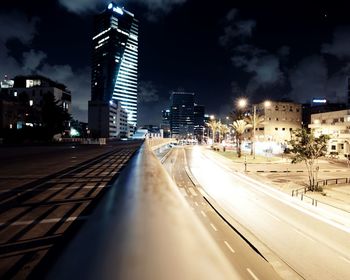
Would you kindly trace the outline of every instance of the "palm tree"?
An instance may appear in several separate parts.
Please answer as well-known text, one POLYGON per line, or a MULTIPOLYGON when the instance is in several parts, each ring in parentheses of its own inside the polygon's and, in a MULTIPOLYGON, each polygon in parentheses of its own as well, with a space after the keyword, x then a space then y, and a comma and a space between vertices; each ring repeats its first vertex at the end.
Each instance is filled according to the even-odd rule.
POLYGON ((233 122, 231 126, 232 126, 235 131, 236 142, 237 148, 237 154, 240 159, 241 155, 241 147, 242 137, 246 129, 249 125, 247 124, 245 120, 237 120, 233 122))
POLYGON ((213 136, 213 143, 215 143, 216 133, 219 129, 221 125, 221 122, 220 121, 212 120, 208 123, 209 128, 210 127, 211 127, 213 136))
MULTIPOLYGON (((264 121, 264 116, 256 114, 254 119, 254 115, 250 115, 245 118, 246 124, 247 122, 247 127, 252 128, 251 135, 252 142, 251 149, 251 154, 252 156, 254 151, 255 145, 255 136, 254 129, 258 128, 264 121)), ((254 155, 255 157, 255 154, 254 155)))
POLYGON ((230 131, 228 126, 225 124, 221 124, 219 128, 219 132, 221 136, 221 138, 223 141, 226 137, 224 136, 230 131))

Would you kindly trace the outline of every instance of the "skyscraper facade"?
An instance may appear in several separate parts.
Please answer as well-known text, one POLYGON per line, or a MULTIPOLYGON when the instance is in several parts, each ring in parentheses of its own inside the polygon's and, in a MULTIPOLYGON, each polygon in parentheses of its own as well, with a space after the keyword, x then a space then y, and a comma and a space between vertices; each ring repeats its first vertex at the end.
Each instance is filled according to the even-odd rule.
POLYGON ((176 136, 184 137, 188 136, 193 135, 194 131, 194 93, 178 92, 173 92, 171 96, 170 121, 170 128, 172 137, 178 137, 176 136))
POLYGON ((95 17, 92 42, 92 68, 91 91, 91 105, 95 102, 103 102, 107 104, 113 99, 119 101, 122 107, 127 113, 128 123, 133 126, 137 126, 137 106, 138 84, 138 21, 132 13, 112 2, 111 2, 103 12, 95 17))

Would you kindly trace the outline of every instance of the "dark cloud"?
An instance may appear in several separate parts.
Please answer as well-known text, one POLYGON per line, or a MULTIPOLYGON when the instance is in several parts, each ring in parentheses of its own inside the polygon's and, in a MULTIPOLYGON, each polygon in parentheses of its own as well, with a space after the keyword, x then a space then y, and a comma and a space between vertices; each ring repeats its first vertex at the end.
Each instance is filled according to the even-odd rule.
POLYGON ((251 45, 243 45, 236 47, 234 53, 236 53, 231 59, 234 65, 235 66, 242 69, 247 73, 251 74, 251 77, 247 84, 246 90, 252 93, 260 87, 264 87, 269 86, 273 84, 281 84, 284 80, 284 75, 280 68, 280 62, 278 56, 270 54, 266 51, 251 45))
POLYGON ((322 56, 318 55, 307 57, 300 61, 290 73, 290 84, 292 89, 290 95, 295 101, 302 102, 309 102, 316 97, 324 97, 333 102, 344 102, 346 93, 346 77, 349 72, 350 64, 347 65, 335 73, 331 75, 329 73, 326 61, 322 56))
POLYGON ((330 44, 323 44, 322 47, 322 52, 325 53, 333 55, 339 58, 339 59, 350 58, 350 26, 341 26, 335 29, 332 41, 330 44))
MULTIPOLYGON (((121 1, 113 1, 123 6, 129 2, 138 4, 146 8, 145 17, 150 21, 156 21, 162 16, 170 12, 174 7, 185 3, 188 0, 132 0, 128 1, 125 0, 121 1)), ((59 4, 70 12, 77 14, 82 15, 95 12, 108 4, 112 0, 58 0, 59 4)))
POLYGON ((145 13, 146 18, 150 21, 156 21, 161 17, 166 14, 170 13, 174 7, 184 4, 188 0, 130 0, 131 2, 138 3, 143 6, 147 8, 146 15, 145 13))
POLYGON ((58 0, 59 4, 63 6, 65 8, 70 12, 77 14, 84 14, 94 12, 102 5, 104 5, 111 1, 105 0, 58 0))
POLYGON ((152 81, 141 81, 139 84, 138 102, 140 103, 144 103, 157 102, 159 99, 158 91, 152 81))
POLYGON ((44 52, 40 51, 33 50, 23 53, 23 64, 22 68, 24 72, 31 73, 36 71, 39 67, 43 60, 47 58, 47 56, 44 52))
POLYGON ((18 12, 11 12, 6 14, 2 13, 0 15, 0 42, 2 43, 6 42, 11 39, 18 39, 21 43, 26 44, 30 43, 34 37, 36 33, 36 26, 39 21, 39 19, 35 17, 33 18, 29 18, 22 14, 18 12))
POLYGON ((226 47, 230 46, 233 40, 237 38, 241 38, 250 37, 252 36, 253 30, 256 26, 256 21, 252 20, 237 20, 238 10, 234 9, 231 9, 226 16, 224 31, 224 34, 219 38, 219 42, 222 46, 226 46, 226 47))

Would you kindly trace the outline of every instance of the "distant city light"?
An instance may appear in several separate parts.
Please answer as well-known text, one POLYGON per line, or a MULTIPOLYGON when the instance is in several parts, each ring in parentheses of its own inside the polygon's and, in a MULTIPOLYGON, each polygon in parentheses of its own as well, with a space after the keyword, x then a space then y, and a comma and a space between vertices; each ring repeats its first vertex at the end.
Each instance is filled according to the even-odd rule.
POLYGON ((108 9, 112 9, 113 8, 113 4, 111 2, 108 6, 108 9))
POLYGON ((321 104, 327 103, 327 100, 324 98, 314 98, 313 101, 313 103, 323 103, 321 104))
POLYGON ((79 137, 80 135, 80 134, 77 130, 72 127, 71 126, 70 132, 70 136, 73 137, 79 137))

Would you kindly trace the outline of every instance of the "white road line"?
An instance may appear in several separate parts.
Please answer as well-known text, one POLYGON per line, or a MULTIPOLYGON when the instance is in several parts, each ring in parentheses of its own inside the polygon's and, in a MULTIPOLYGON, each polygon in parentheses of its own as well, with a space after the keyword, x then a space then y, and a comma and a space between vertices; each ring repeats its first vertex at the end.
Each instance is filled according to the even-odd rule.
POLYGON ((84 220, 88 217, 86 216, 83 216, 79 217, 70 217, 66 219, 58 218, 45 219, 43 220, 37 221, 33 220, 25 221, 21 221, 10 223, 11 224, 4 222, 6 223, 0 223, 0 226, 7 226, 5 225, 16 226, 26 225, 35 224, 41 224, 56 223, 61 221, 62 219, 64 223, 65 222, 71 222, 77 220, 84 220))
POLYGON ((254 280, 259 280, 259 279, 248 267, 247 270, 250 275, 251 275, 254 280))
POLYGON ((232 253, 235 253, 235 251, 230 245, 227 241, 224 241, 225 244, 232 253))
POLYGON ((197 207, 200 205, 196 202, 194 202, 197 207))
POLYGON ((200 211, 203 216, 203 217, 207 217, 207 216, 202 210, 200 211))
POLYGON ((191 186, 189 189, 191 193, 193 196, 197 196, 197 194, 191 186))
POLYGON ((183 195, 183 196, 187 197, 187 193, 186 193, 185 189, 181 188, 179 188, 181 192, 183 195))
POLYGON ((312 241, 315 241, 313 239, 299 230, 295 228, 293 228, 293 230, 301 235, 306 238, 312 241))
POLYGON ((348 263, 350 263, 350 260, 342 256, 338 257, 348 263))
POLYGON ((281 222, 281 220, 275 216, 268 212, 264 212, 267 214, 271 217, 277 221, 281 222))
POLYGON ((211 227, 215 230, 213 231, 218 231, 216 227, 211 223, 210 222, 211 227))

